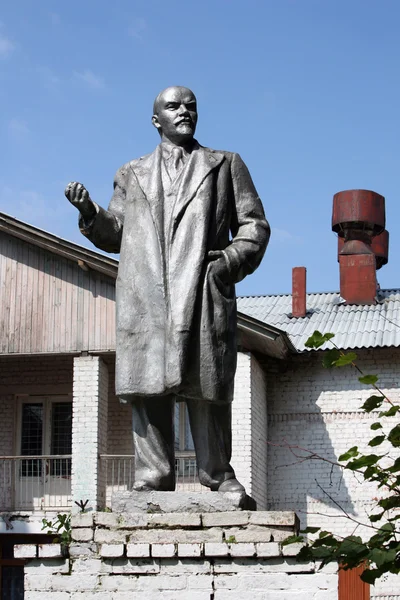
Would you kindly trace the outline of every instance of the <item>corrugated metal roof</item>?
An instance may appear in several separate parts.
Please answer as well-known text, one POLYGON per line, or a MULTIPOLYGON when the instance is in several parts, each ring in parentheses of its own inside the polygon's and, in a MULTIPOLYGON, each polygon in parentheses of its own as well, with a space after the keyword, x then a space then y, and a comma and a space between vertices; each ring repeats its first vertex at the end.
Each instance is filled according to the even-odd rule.
POLYGON ((342 349, 393 346, 400 347, 400 289, 396 290, 379 290, 377 298, 377 304, 372 306, 345 305, 338 293, 321 293, 307 294, 307 315, 302 318, 295 318, 291 317, 292 305, 292 295, 276 295, 238 298, 238 311, 285 331, 298 351, 309 350, 303 345, 316 329, 323 333, 331 332, 335 334, 334 342, 342 349))

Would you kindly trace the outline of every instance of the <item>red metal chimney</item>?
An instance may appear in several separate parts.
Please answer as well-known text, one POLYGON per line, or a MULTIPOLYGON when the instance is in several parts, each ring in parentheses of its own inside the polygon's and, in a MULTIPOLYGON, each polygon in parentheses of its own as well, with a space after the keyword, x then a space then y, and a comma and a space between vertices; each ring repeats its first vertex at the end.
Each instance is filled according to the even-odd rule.
POLYGON ((371 246, 372 239, 383 232, 385 225, 385 201, 384 197, 372 191, 364 190, 348 190, 334 194, 333 203, 332 228, 339 236, 344 238, 344 243, 339 255, 340 273, 340 294, 348 304, 374 304, 377 290, 376 271, 376 262, 374 252, 371 246))
POLYGON ((292 270, 292 317, 304 317, 306 314, 306 267, 294 267, 292 270))

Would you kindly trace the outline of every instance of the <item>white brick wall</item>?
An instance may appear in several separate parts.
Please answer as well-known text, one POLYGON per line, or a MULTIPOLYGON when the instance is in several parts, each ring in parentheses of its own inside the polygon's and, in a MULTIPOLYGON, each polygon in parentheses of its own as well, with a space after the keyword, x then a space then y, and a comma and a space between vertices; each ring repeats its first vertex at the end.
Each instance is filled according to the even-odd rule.
POLYGON ((252 493, 258 504, 258 510, 266 509, 267 505, 267 395, 266 378, 264 372, 256 359, 252 356, 251 364, 252 384, 252 430, 251 434, 252 484, 252 493))
POLYGON ((232 407, 232 463, 238 479, 246 488, 247 493, 253 497, 257 502, 259 509, 264 509, 266 505, 266 484, 267 430, 266 379, 260 366, 254 357, 249 353, 239 352, 237 370, 235 380, 235 386, 234 401, 232 407))
MULTIPOLYGON (((72 460, 72 495, 73 501, 89 501, 86 507, 95 509, 104 505, 105 499, 105 480, 104 465, 98 460, 98 455, 106 450, 107 422, 108 394, 108 374, 106 366, 99 356, 74 357, 73 402, 72 460)), ((77 510, 77 506, 73 504, 73 510, 77 510)))
MULTIPOLYGON (((295 449, 291 451, 283 446, 287 444, 308 449, 334 462, 350 447, 356 445, 363 451, 370 453, 374 451, 366 445, 373 435, 370 426, 377 418, 377 414, 366 415, 360 411, 361 404, 372 393, 371 388, 358 383, 358 374, 350 367, 328 370, 321 367, 322 353, 313 353, 294 357, 288 364, 271 363, 268 374, 268 440, 270 444, 268 448, 268 510, 294 510, 300 518, 302 527, 307 525, 320 526, 342 535, 353 533, 356 525, 344 517, 343 512, 336 506, 335 501, 353 517, 364 522, 368 513, 375 504, 374 498, 380 495, 374 486, 367 485, 356 476, 330 464, 315 460, 311 461, 301 459, 306 453, 295 449)), ((365 373, 378 374, 380 386, 393 401, 400 404, 400 349, 357 350, 358 363, 365 373)), ((395 593, 399 582, 385 585, 385 593, 395 593)), ((377 584, 370 594, 380 594, 381 584, 377 584)), ((358 528, 357 533, 362 535, 362 528, 358 528)))

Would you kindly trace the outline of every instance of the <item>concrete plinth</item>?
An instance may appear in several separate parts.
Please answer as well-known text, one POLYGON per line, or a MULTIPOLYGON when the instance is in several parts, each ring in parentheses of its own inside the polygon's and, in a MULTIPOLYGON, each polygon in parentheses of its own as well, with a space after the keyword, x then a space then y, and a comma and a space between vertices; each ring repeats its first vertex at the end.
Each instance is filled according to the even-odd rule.
POLYGON ((143 491, 137 492, 131 491, 129 492, 121 492, 113 494, 111 503, 113 512, 118 513, 128 513, 128 514, 139 513, 202 513, 236 511, 245 510, 257 510, 256 502, 250 497, 243 493, 235 492, 228 492, 224 493, 214 492, 169 492, 151 491, 147 492, 143 491))

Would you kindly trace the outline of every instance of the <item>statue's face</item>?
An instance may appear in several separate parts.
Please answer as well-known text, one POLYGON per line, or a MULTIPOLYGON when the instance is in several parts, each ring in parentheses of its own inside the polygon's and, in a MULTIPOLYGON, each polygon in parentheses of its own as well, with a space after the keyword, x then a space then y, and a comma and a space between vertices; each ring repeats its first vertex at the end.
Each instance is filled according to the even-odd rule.
POLYGON ((153 125, 161 132, 161 136, 163 140, 167 140, 179 145, 189 142, 193 137, 195 132, 197 121, 197 110, 196 99, 192 91, 187 88, 181 87, 170 87, 163 91, 156 100, 155 113, 152 118, 153 125))

